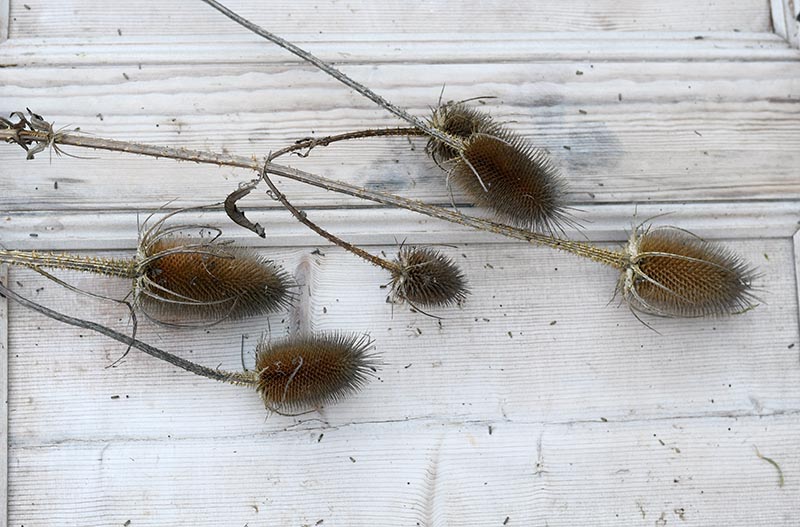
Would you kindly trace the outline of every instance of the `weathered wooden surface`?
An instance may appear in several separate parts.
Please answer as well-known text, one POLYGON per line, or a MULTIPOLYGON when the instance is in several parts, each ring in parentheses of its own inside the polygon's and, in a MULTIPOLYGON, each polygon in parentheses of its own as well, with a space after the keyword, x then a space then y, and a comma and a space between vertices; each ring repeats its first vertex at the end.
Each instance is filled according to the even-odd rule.
MULTIPOLYGON (((59 324, 13 305, 0 304, 0 346, 9 339, 0 370, 8 373, 8 525, 488 526, 675 525, 796 526, 800 497, 800 326, 798 311, 800 291, 800 61, 794 0, 565 2, 545 0, 512 6, 505 2, 327 2, 267 3, 241 0, 228 5, 302 44, 413 113, 424 116, 445 85, 445 100, 491 95, 484 107, 551 153, 566 175, 588 238, 611 248, 623 241, 633 222, 671 211, 660 219, 728 244, 759 268, 762 306, 740 317, 709 320, 647 319, 660 333, 642 326, 613 296, 617 272, 573 257, 284 182, 280 187, 312 217, 348 239, 392 256, 399 242, 434 243, 462 265, 473 292, 465 306, 435 312, 441 321, 385 303, 387 274, 321 242, 260 194, 242 202, 269 229, 266 241, 226 222, 220 211, 184 216, 220 225, 238 242, 255 245, 296 275, 300 300, 289 312, 195 331, 178 330, 140 323, 139 338, 209 366, 238 369, 267 329, 273 339, 300 329, 370 332, 384 363, 377 377, 357 396, 300 418, 268 416, 255 393, 194 377, 133 350, 118 367, 108 368, 125 347, 86 331, 59 324)), ((11 8, 0 39, 0 112, 30 108, 55 122, 101 136, 261 156, 299 137, 398 124, 383 111, 280 50, 261 42, 198 2, 0 1, 0 19, 11 8)), ((0 144, 0 243, 11 248, 131 255, 145 211, 176 197, 170 208, 218 201, 252 175, 244 171, 70 150, 94 159, 25 159, 20 147, 0 144)), ((318 148, 307 158, 286 160, 298 168, 442 204, 450 203, 442 174, 423 154, 424 142, 394 139, 318 148)), ((129 330, 126 309, 69 291, 28 270, 14 268, 6 281, 16 291, 58 310, 129 330)), ((63 272, 59 276, 82 288, 120 299, 128 292, 128 282, 63 272)))

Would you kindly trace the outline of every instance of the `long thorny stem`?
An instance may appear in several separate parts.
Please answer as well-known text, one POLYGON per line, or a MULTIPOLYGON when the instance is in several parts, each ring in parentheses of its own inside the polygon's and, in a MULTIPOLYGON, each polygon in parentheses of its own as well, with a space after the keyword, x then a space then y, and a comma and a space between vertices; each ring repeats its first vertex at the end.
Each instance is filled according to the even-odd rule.
POLYGON ((143 342, 137 339, 119 332, 100 324, 69 316, 58 312, 36 303, 12 291, 0 281, 0 293, 14 300, 24 306, 55 320, 74 326, 91 330, 102 334, 128 346, 136 348, 151 356, 169 363, 191 373, 226 383, 253 387, 257 386, 257 376, 252 372, 232 372, 209 368, 192 362, 143 342))
POLYGON ((134 279, 138 277, 136 261, 131 259, 109 259, 63 253, 42 252, 34 251, 0 250, 0 263, 22 266, 35 269, 40 268, 64 269, 81 271, 117 277, 134 279))
POLYGON ((230 19, 256 34, 274 43, 313 65, 402 119, 413 125, 414 127, 456 149, 462 149, 461 141, 426 124, 421 120, 405 111, 374 92, 362 84, 354 80, 339 70, 306 51, 244 18, 229 9, 215 0, 202 0, 207 4, 216 9, 230 19))
MULTIPOLYGON (((390 206, 401 208, 453 223, 531 243, 546 246, 591 259, 597 262, 617 268, 623 268, 626 264, 625 256, 621 252, 605 250, 586 243, 557 238, 480 218, 469 216, 440 207, 386 193, 332 180, 292 168, 270 162, 263 164, 256 158, 170 147, 106 139, 74 133, 8 128, 0 130, 0 140, 19 144, 26 148, 34 143, 53 146, 64 145, 136 154, 159 158, 165 158, 249 169, 259 173, 264 169, 269 173, 328 190, 390 206)), ((338 136, 332 136, 327 142, 334 142, 338 136)))

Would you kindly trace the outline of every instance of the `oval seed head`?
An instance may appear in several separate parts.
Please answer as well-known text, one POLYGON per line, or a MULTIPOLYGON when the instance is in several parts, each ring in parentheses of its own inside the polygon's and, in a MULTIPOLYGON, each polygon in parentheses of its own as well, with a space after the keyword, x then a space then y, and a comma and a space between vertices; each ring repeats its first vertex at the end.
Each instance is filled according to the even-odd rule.
POLYGON ((139 258, 146 262, 141 269, 136 286, 137 301, 147 314, 157 319, 175 318, 179 322, 187 319, 213 322, 228 318, 239 318, 264 314, 285 308, 290 304, 292 296, 290 291, 293 286, 289 275, 273 262, 246 248, 209 243, 197 243, 203 240, 180 237, 163 237, 146 245, 139 258))
POLYGON ((391 290, 393 299, 409 302, 412 306, 431 307, 443 307, 460 303, 465 300, 469 292, 466 281, 460 269, 450 258, 435 250, 425 247, 404 247, 399 250, 398 257, 394 261, 396 268, 392 271, 391 290))
POLYGON ((531 145, 528 141, 495 122, 488 114, 468 107, 461 103, 449 103, 436 108, 430 121, 432 126, 463 142, 463 148, 459 151, 434 138, 430 139, 426 150, 437 163, 445 162, 451 164, 450 175, 459 187, 471 197, 476 205, 490 208, 501 218, 521 227, 553 234, 563 230, 563 225, 572 223, 565 206, 564 199, 566 184, 546 152, 531 145))
POLYGON ((620 278, 620 284, 627 302, 634 309, 657 315, 672 317, 694 317, 727 315, 741 313, 754 307, 755 298, 752 288, 752 282, 756 277, 756 271, 728 248, 707 242, 686 231, 671 227, 663 227, 654 229, 635 229, 625 249, 629 261, 620 278))
POLYGON ((376 357, 368 352, 373 348, 372 339, 365 335, 352 335, 341 333, 291 337, 279 344, 269 344, 263 339, 257 347, 256 361, 257 389, 268 408, 277 409, 299 410, 335 402, 361 389, 376 370, 376 357))

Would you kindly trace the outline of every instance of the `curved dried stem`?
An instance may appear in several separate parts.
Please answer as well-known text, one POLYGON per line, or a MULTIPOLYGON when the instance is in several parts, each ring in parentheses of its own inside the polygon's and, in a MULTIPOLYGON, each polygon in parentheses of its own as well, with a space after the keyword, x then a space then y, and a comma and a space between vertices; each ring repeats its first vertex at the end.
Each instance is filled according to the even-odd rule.
POLYGON ((73 326, 92 330, 124 344, 140 350, 149 355, 169 363, 191 373, 215 380, 231 384, 256 387, 258 378, 251 372, 235 372, 213 369, 200 365, 145 343, 135 338, 116 331, 103 325, 63 314, 41 305, 19 295, 0 281, 0 292, 24 306, 50 318, 73 326))
POLYGON ((262 178, 270 188, 273 195, 298 221, 329 241, 339 246, 361 258, 375 265, 391 272, 397 271, 397 266, 393 263, 374 255, 332 234, 307 218, 307 215, 292 205, 285 196, 275 185, 269 177, 265 164, 265 168, 262 172, 262 178))

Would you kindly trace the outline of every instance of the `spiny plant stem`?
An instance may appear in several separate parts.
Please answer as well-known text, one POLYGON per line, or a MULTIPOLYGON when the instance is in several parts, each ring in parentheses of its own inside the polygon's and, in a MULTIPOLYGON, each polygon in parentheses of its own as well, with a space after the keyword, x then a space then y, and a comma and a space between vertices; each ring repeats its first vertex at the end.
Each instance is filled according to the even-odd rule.
POLYGON ((26 145, 36 143, 55 145, 65 145, 111 151, 117 151, 159 158, 165 158, 249 169, 259 173, 264 169, 269 173, 328 190, 390 206, 401 208, 453 223, 527 242, 565 251, 620 269, 624 267, 627 261, 624 254, 599 248, 590 244, 557 238, 463 214, 440 207, 390 194, 324 178, 316 175, 273 163, 263 164, 255 158, 178 148, 113 140, 65 132, 51 133, 40 131, 8 129, 0 129, 0 140, 26 145))
POLYGON ((311 149, 317 146, 327 146, 331 143, 339 141, 375 137, 386 137, 399 136, 403 137, 422 136, 426 134, 415 128, 405 128, 367 129, 318 138, 308 138, 296 141, 295 143, 274 152, 269 157, 271 161, 286 154, 305 149, 311 149))
POLYGON ((216 9, 230 19, 256 34, 274 43, 313 65, 402 119, 410 123, 416 128, 456 149, 460 150, 463 146, 460 141, 426 124, 418 118, 398 107, 360 83, 354 80, 339 70, 306 51, 246 19, 214 0, 203 0, 206 4, 216 9))
POLYGON ((267 183, 273 194, 290 213, 300 222, 327 240, 368 261, 375 265, 391 272, 397 271, 398 267, 393 263, 376 256, 332 234, 307 218, 306 214, 292 205, 285 196, 275 185, 269 177, 266 170, 262 172, 262 179, 267 183))
POLYGON ((151 356, 169 363, 191 373, 226 383, 253 387, 257 386, 257 378, 253 372, 232 372, 208 368, 162 350, 129 336, 97 323, 65 315, 34 302, 13 292, 4 284, 0 281, 0 293, 7 296, 22 305, 55 320, 77 327, 88 329, 102 334, 128 346, 136 348, 151 356))
POLYGON ((138 275, 136 269, 136 261, 127 259, 108 259, 62 253, 42 253, 34 251, 0 250, 0 262, 4 263, 32 268, 48 268, 74 270, 124 278, 136 279, 138 275))

